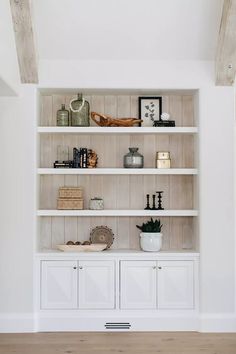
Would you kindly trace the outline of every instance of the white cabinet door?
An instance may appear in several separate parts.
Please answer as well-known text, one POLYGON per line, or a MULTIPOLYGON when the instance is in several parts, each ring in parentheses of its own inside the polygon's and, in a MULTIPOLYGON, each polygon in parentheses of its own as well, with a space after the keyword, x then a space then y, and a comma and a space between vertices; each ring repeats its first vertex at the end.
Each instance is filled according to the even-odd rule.
POLYGON ((77 261, 42 261, 41 278, 41 309, 72 309, 77 307, 77 261))
POLYGON ((114 261, 79 261, 79 309, 113 309, 115 306, 115 276, 114 261))
POLYGON ((152 309, 156 308, 156 261, 121 261, 120 292, 120 307, 123 309, 152 309))
POLYGON ((193 261, 158 261, 158 285, 157 289, 158 309, 188 309, 193 308, 194 304, 194 286, 193 261))

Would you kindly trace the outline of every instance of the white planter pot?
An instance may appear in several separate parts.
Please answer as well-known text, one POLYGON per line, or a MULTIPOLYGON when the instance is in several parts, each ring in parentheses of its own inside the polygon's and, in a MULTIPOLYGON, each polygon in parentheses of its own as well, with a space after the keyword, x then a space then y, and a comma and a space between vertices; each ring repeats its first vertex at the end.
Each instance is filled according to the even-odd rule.
POLYGON ((145 251, 152 252, 156 252, 160 250, 162 246, 162 233, 142 233, 144 232, 140 233, 140 245, 142 250, 145 251))

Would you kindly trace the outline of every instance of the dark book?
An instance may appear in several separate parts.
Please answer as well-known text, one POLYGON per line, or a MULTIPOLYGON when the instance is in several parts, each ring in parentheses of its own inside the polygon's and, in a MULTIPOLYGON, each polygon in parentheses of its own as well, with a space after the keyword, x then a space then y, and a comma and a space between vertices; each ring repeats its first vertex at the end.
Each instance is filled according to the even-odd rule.
POLYGON ((88 153, 87 148, 81 148, 80 151, 80 164, 81 168, 87 168, 88 157, 88 153))
POLYGON ((58 162, 60 161, 55 161, 54 166, 54 168, 72 168, 73 166, 73 161, 71 160, 67 160, 69 161, 58 162))
POLYGON ((75 148, 73 148, 73 168, 80 168, 81 166, 81 154, 79 149, 75 148))

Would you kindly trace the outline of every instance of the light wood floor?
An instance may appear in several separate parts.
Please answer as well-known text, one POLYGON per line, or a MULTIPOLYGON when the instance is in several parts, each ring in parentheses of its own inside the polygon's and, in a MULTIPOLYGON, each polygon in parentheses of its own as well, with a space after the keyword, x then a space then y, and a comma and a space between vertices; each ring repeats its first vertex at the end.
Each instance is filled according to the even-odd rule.
POLYGON ((120 353, 127 354, 152 354, 156 353, 175 354, 236 354, 236 334, 203 334, 192 332, 162 332, 110 333, 80 333, 47 333, 25 334, 0 334, 0 354, 95 354, 116 354, 120 353))

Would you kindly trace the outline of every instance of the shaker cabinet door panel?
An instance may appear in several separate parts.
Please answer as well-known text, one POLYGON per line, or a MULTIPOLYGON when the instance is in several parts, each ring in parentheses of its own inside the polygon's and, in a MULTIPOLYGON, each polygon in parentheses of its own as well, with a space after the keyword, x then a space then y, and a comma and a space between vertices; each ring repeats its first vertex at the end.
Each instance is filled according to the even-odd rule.
POLYGON ((115 306, 115 269, 113 261, 79 261, 79 297, 79 309, 113 309, 115 306))
POLYGON ((123 309, 156 309, 156 261, 121 261, 120 290, 120 307, 123 309))
POLYGON ((193 308, 194 304, 194 286, 193 261, 158 261, 158 293, 157 297, 158 301, 158 309, 189 309, 193 308))
POLYGON ((73 309, 77 307, 77 261, 42 261, 41 284, 41 309, 73 309))

